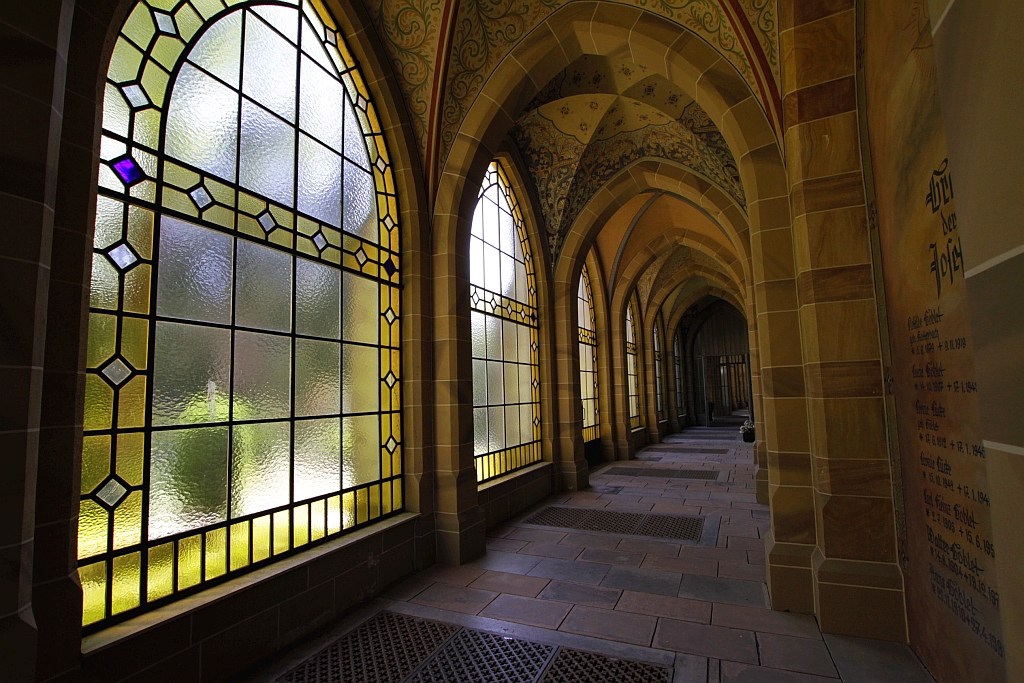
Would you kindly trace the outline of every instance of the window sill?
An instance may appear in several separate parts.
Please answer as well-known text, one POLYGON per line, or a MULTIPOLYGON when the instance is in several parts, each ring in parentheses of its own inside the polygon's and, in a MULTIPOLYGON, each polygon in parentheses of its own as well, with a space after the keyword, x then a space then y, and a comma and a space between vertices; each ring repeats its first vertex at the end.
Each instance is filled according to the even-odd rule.
POLYGON ((419 513, 405 512, 370 526, 321 544, 266 566, 133 618, 82 638, 81 652, 86 655, 92 654, 115 645, 119 642, 159 627, 173 620, 225 599, 238 592, 279 576, 296 568, 336 552, 370 537, 386 532, 419 517, 419 513))

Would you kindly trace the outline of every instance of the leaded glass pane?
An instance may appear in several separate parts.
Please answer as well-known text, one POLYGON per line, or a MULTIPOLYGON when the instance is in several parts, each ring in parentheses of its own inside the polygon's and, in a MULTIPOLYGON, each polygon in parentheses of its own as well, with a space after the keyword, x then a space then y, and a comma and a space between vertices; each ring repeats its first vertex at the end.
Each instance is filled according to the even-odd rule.
POLYGON ((593 296, 588 270, 584 264, 581 274, 578 290, 578 324, 581 398, 583 406, 583 435, 585 443, 599 438, 599 421, 596 316, 594 311, 593 296))
POLYGON ((504 169, 496 160, 489 167, 480 190, 471 228, 470 249, 471 328, 474 378, 474 444, 478 481, 485 481, 538 461, 541 457, 539 445, 540 427, 534 417, 539 414, 536 291, 533 260, 520 209, 504 169))
POLYGON ((626 349, 627 391, 629 407, 629 412, 631 429, 640 429, 643 425, 640 410, 640 400, 638 367, 637 346, 638 334, 636 324, 636 297, 635 292, 629 299, 626 312, 626 349))
POLYGON ((656 320, 652 333, 654 364, 656 407, 659 419, 663 418, 664 408, 662 377, 662 363, 660 343, 661 331, 660 320, 656 320))
POLYGON ((85 626, 91 631, 173 598, 177 592, 256 565, 301 545, 320 541, 402 509, 402 472, 398 220, 394 183, 370 94, 321 0, 304 2, 203 3, 203 19, 186 4, 170 15, 163 0, 137 0, 114 47, 105 88, 90 313, 79 545, 85 626))

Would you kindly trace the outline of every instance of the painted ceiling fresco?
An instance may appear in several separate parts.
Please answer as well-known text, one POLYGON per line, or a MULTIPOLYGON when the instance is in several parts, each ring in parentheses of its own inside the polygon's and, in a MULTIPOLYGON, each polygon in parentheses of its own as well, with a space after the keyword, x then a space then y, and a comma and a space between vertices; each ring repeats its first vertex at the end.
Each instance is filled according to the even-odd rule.
MULTIPOLYGON (((434 180, 468 111, 493 69, 534 27, 571 0, 364 0, 389 54, 407 102, 427 177, 434 180)), ((780 120, 777 0, 612 0, 660 14, 701 37, 721 54, 749 85, 779 127, 780 120)))
POLYGON ((678 162, 716 184, 744 208, 745 198, 736 162, 724 139, 705 112, 692 99, 660 75, 649 75, 644 67, 629 62, 586 54, 555 77, 532 101, 510 132, 537 190, 550 250, 556 258, 575 219, 601 186, 623 167, 648 156, 678 162))

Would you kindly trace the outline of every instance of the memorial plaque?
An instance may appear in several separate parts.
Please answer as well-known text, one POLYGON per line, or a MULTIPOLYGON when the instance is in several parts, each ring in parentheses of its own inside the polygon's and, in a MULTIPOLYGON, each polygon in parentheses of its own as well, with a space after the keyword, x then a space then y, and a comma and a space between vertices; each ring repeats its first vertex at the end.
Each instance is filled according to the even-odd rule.
POLYGON ((926 3, 909 0, 867 0, 863 18, 864 70, 868 125, 881 259, 891 351, 891 366, 887 373, 888 392, 894 392, 906 522, 906 553, 903 562, 911 645, 940 683, 1005 680, 994 557, 985 466, 961 246, 955 206, 957 175, 948 160, 926 3))

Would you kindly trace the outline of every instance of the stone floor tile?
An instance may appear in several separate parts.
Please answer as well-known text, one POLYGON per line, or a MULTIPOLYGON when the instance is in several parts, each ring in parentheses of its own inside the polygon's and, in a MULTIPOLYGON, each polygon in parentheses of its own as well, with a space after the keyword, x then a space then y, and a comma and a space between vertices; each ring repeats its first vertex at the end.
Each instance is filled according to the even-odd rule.
POLYGON ((675 597, 679 589, 681 573, 628 567, 612 566, 601 583, 601 586, 675 597))
POLYGON ((506 594, 510 594, 534 598, 550 583, 548 579, 494 571, 485 571, 483 575, 470 584, 469 587, 506 594))
POLYGON ((541 599, 551 600, 611 609, 615 607, 622 593, 622 590, 569 582, 551 581, 548 585, 537 597, 541 599))
MULTIPOLYGON (((837 679, 780 670, 766 667, 752 666, 736 662, 722 661, 720 683, 839 683, 837 679)), ((894 680, 886 683, 903 683, 894 680)))
POLYGON ((440 564, 435 564, 415 576, 433 582, 444 583, 457 586, 467 586, 483 574, 484 570, 479 568, 467 566, 456 566, 440 564))
POLYGON ((642 496, 635 494, 629 494, 619 493, 617 494, 604 494, 600 496, 600 499, 615 502, 640 502, 642 496))
POLYGON ((766 576, 765 565, 759 564, 719 562, 718 572, 718 576, 728 578, 762 582, 766 581, 766 576))
POLYGON ((393 600, 400 601, 409 601, 428 587, 433 584, 433 582, 418 575, 414 575, 391 589, 384 593, 383 597, 393 600))
POLYGON ((758 655, 754 632, 737 630, 664 618, 660 618, 652 647, 758 665, 758 655))
POLYGON ((655 555, 647 555, 641 565, 642 568, 679 572, 683 574, 693 574, 709 576, 717 576, 718 570, 718 562, 714 560, 686 557, 667 557, 655 555))
POLYGON ((843 636, 825 635, 824 639, 827 645, 844 683, 935 683, 908 646, 896 643, 843 636))
POLYGON ((530 528, 518 527, 505 538, 530 542, 547 543, 557 544, 565 535, 565 532, 552 531, 530 528))
POLYGON ((531 542, 519 551, 519 553, 544 557, 550 557, 571 560, 581 553, 581 548, 577 547, 551 543, 541 543, 531 542))
POLYGON ((652 503, 646 502, 628 502, 610 501, 605 509, 629 512, 650 512, 654 506, 652 503))
POLYGON ((761 539, 753 539, 744 537, 734 536, 729 538, 729 543, 728 547, 735 549, 760 552, 763 556, 764 552, 764 541, 761 539))
POLYGON ((712 548, 697 546, 683 546, 679 555, 681 557, 690 557, 737 563, 742 563, 747 561, 747 551, 725 548, 712 548))
POLYGON ((675 501, 658 503, 653 505, 651 512, 658 514, 681 515, 697 515, 701 514, 701 508, 699 504, 695 505, 687 504, 689 501, 684 500, 677 502, 675 501))
POLYGON ((412 602, 442 609, 476 615, 489 603, 498 596, 496 592, 435 583, 411 600, 412 602))
POLYGON ((649 646, 657 624, 657 619, 649 616, 610 611, 603 609, 576 605, 558 628, 562 631, 644 646, 649 646))
MULTIPOLYGON (((763 550, 759 550, 755 551, 747 551, 747 562, 751 564, 759 564, 764 565, 766 562, 766 558, 765 554, 763 550)), ((763 543, 763 539, 761 542, 763 543)))
POLYGON ((639 567, 646 556, 641 553, 631 553, 621 552, 600 548, 587 548, 576 558, 582 561, 594 562, 624 566, 639 567))
POLYGON ((535 556, 495 551, 487 551, 484 556, 465 565, 483 570, 499 571, 520 574, 526 574, 540 562, 542 558, 535 556))
POLYGON ((822 637, 814 616, 777 611, 761 608, 715 603, 711 620, 713 625, 746 630, 815 639, 820 640, 822 637))
POLYGON ((838 677, 838 673, 827 648, 822 641, 805 638, 766 633, 757 633, 757 639, 762 666, 828 677, 838 677))
POLYGON ((675 597, 671 597, 627 590, 622 595, 615 607, 616 610, 707 624, 711 621, 712 611, 712 603, 675 597))
POLYGON ((550 629, 557 629, 571 609, 571 605, 564 603, 512 595, 499 595, 479 614, 483 616, 550 629))
POLYGON ((488 538, 486 542, 486 549, 492 550, 515 553, 525 546, 528 542, 526 541, 503 538, 488 538))
POLYGON ((758 607, 767 607, 764 587, 762 583, 723 578, 691 575, 683 575, 677 596, 713 602, 758 607))
POLYGON ((654 554, 671 557, 675 557, 679 555, 679 551, 680 545, 674 543, 639 539, 626 537, 621 540, 615 549, 624 552, 635 552, 649 554, 654 554))
POLYGON ((580 547, 614 549, 622 538, 616 535, 606 534, 574 533, 568 533, 565 538, 560 541, 558 545, 576 546, 580 547))
POLYGON ((609 566, 595 563, 570 561, 552 558, 545 558, 527 573, 528 575, 570 582, 599 585, 609 570, 609 566))

